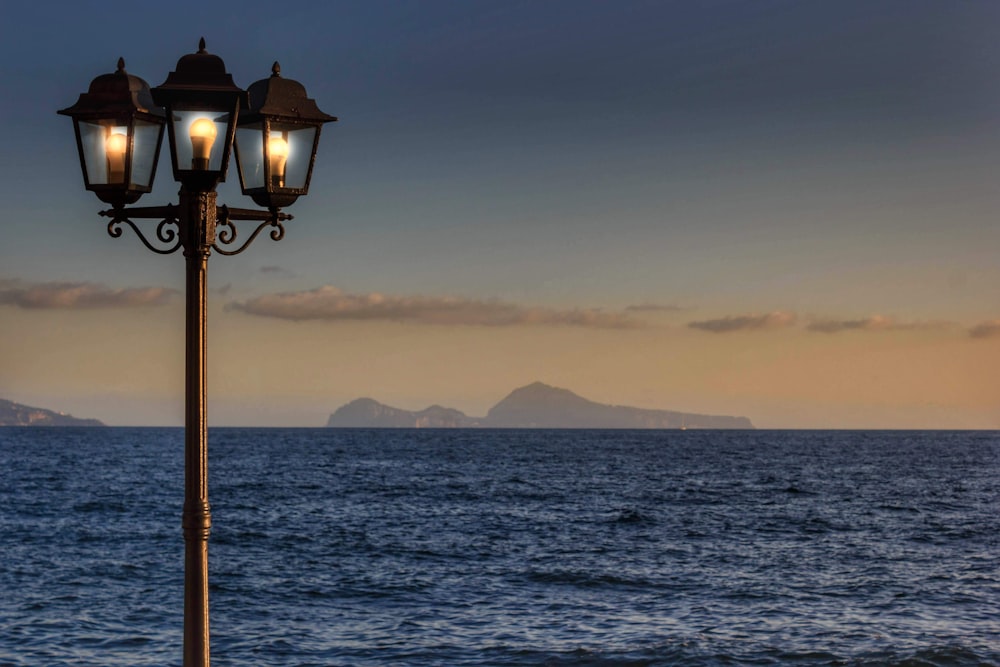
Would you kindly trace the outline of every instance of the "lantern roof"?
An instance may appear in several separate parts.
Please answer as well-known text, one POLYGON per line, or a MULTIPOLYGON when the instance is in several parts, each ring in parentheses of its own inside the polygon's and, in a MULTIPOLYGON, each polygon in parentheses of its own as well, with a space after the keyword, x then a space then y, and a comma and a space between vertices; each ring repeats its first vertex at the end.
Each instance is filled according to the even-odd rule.
POLYGON ((76 117, 125 115, 137 112, 163 117, 165 112, 154 102, 148 83, 142 78, 126 73, 124 58, 119 58, 115 72, 98 76, 91 82, 88 92, 80 95, 76 104, 58 111, 59 114, 76 117))
POLYGON ((234 83, 231 75, 226 70, 223 60, 218 56, 208 53, 205 48, 205 41, 202 37, 199 43, 199 50, 195 53, 182 56, 178 61, 174 71, 169 74, 165 82, 151 91, 155 101, 165 106, 177 99, 210 101, 221 98, 225 99, 237 95, 245 107, 246 92, 234 83))
POLYGON ((308 97, 304 86, 299 82, 281 77, 279 63, 274 62, 271 77, 254 82, 248 89, 249 111, 245 118, 252 121, 264 116, 286 120, 294 120, 323 123, 337 121, 337 118, 321 111, 314 100, 308 97))

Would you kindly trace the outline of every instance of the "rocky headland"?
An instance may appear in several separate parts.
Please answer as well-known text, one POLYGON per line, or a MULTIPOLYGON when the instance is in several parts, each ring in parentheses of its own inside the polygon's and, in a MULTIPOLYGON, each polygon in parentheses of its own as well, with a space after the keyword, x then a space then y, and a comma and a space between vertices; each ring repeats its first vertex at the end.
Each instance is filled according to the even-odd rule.
POLYGON ((78 418, 71 415, 46 409, 24 405, 0 398, 0 426, 105 426, 102 422, 96 419, 78 418))

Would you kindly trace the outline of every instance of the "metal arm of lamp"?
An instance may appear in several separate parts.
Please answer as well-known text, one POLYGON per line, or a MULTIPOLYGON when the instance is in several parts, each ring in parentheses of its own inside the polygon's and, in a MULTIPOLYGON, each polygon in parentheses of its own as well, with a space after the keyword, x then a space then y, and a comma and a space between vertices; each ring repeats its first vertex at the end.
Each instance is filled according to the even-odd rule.
MULTIPOLYGON (((120 207, 99 211, 100 216, 109 218, 108 233, 112 238, 120 238, 123 234, 122 225, 126 225, 132 229, 147 249, 158 254, 171 254, 184 247, 184 235, 182 231, 187 227, 181 215, 184 208, 173 204, 162 206, 138 207, 120 207), (161 220, 156 226, 152 240, 133 220, 161 220)), ((246 250, 262 231, 268 227, 273 228, 269 235, 273 241, 279 241, 284 237, 285 229, 283 223, 295 217, 278 209, 269 210, 236 208, 224 205, 216 207, 215 217, 208 216, 212 230, 206 230, 206 236, 210 241, 209 246, 221 255, 230 256, 239 254, 246 250), (255 221, 260 222, 246 240, 233 249, 236 244, 238 233, 237 221, 255 221)))

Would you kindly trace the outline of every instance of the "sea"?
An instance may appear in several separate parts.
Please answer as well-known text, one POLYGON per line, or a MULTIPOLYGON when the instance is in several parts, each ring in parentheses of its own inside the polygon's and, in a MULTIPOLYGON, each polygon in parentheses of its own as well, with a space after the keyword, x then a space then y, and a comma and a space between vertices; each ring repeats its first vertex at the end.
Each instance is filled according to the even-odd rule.
MULTIPOLYGON (((924 666, 1000 665, 1000 432, 882 431, 385 430, 212 428, 209 435, 209 492, 214 521, 209 549, 212 663, 217 666, 520 665, 877 665, 924 666)), ((42 428, 0 428, 0 665, 17 667, 181 665, 183 619, 183 429, 170 428, 42 428)))

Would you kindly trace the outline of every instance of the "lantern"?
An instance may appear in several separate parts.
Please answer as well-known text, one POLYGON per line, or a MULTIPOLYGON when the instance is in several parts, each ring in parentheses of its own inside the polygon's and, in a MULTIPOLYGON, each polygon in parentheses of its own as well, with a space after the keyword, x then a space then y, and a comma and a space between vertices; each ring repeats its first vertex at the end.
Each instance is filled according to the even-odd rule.
POLYGON ((153 100, 165 108, 168 123, 171 158, 175 179, 189 190, 211 190, 221 181, 225 181, 236 120, 241 106, 245 106, 246 92, 235 85, 221 58, 206 52, 203 37, 197 53, 183 56, 162 85, 152 89, 153 100))
POLYGON ((119 58, 116 72, 99 76, 91 82, 88 92, 80 95, 76 104, 58 112, 73 119, 79 155, 86 189, 93 191, 101 200, 120 208, 136 201, 151 190, 163 134, 164 116, 162 109, 155 105, 148 85, 143 79, 126 73, 123 59, 119 58))
POLYGON ((290 205, 300 196, 307 194, 322 125, 338 119, 319 110, 314 100, 307 97, 305 89, 299 82, 280 77, 280 65, 275 61, 271 77, 253 83, 248 89, 249 107, 239 118, 236 134, 236 157, 243 193, 251 197, 255 203, 273 210, 290 205))

